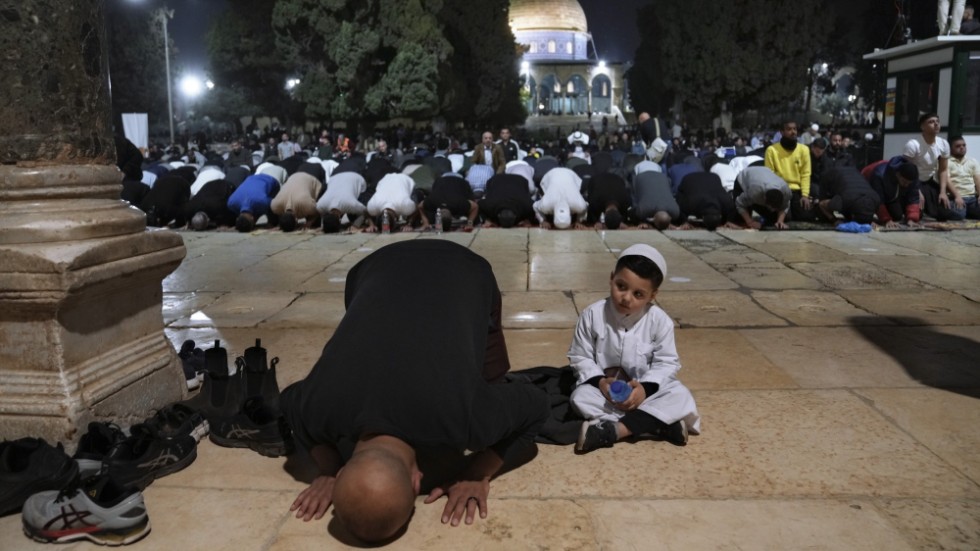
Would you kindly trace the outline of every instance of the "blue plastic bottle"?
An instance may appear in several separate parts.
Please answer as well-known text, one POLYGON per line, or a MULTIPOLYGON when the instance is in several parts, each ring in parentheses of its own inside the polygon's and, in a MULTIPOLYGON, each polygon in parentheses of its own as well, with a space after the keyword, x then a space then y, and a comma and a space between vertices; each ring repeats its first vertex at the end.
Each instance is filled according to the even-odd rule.
POLYGON ((613 402, 620 403, 628 399, 632 391, 632 387, 627 383, 621 380, 615 380, 610 384, 609 391, 610 396, 613 402))

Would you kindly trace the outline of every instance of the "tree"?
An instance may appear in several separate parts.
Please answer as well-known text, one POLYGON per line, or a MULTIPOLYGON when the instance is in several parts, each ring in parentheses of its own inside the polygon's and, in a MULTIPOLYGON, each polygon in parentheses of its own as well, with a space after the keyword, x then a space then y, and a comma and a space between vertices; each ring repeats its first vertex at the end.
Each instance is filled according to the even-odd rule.
POLYGON ((436 16, 442 8, 442 0, 278 0, 273 10, 272 21, 278 48, 284 59, 295 64, 301 73, 301 82, 294 91, 296 98, 306 104, 306 115, 311 119, 344 120, 354 123, 367 123, 399 117, 430 117, 439 111, 439 70, 453 50, 444 36, 436 16))
MULTIPOLYGON (((764 108, 784 105, 798 97, 808 81, 807 70, 813 59, 813 53, 829 40, 834 11, 825 3, 784 0, 703 0, 697 4, 702 13, 723 14, 725 20, 707 26, 702 19, 690 16, 690 3, 683 0, 660 0, 639 21, 650 25, 643 33, 652 36, 654 55, 644 59, 638 54, 636 72, 660 78, 664 92, 676 94, 690 111, 708 115, 716 112, 723 101, 736 110, 764 108)), ((644 90, 634 90, 634 97, 643 97, 644 90)))
MULTIPOLYGON (((285 88, 287 79, 296 76, 293 67, 278 51, 270 39, 274 35, 271 21, 274 3, 267 0, 237 0, 228 6, 224 14, 213 23, 206 37, 210 61, 210 74, 216 90, 225 91, 222 95, 234 101, 237 109, 242 109, 233 117, 267 114, 289 121, 291 110, 291 96, 285 88)), ((231 113, 211 115, 228 117, 231 113)))
MULTIPOLYGON (((166 125, 168 116, 166 69, 162 25, 154 16, 156 5, 131 6, 124 2, 107 2, 105 12, 109 46, 109 66, 113 119, 121 132, 121 113, 146 112, 151 125, 166 125)), ((172 61, 176 50, 171 39, 170 50, 172 61)))
POLYGON ((518 74, 520 53, 509 25, 509 0, 487 0, 475 3, 469 0, 446 0, 439 16, 446 38, 455 48, 447 65, 441 72, 443 79, 440 88, 444 97, 444 114, 448 119, 468 123, 501 126, 521 122, 528 116, 520 97, 521 85, 518 74))

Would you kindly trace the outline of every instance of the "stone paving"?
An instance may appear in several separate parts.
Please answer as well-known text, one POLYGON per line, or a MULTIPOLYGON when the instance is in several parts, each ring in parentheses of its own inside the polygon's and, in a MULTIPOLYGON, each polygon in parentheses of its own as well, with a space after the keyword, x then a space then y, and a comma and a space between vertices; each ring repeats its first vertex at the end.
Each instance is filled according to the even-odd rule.
MULTIPOLYGON (((703 432, 683 448, 646 440, 576 457, 570 447, 541 446, 537 459, 491 484, 490 518, 453 529, 439 524, 442 505, 419 505, 406 533, 390 547, 400 549, 774 549, 881 550, 980 549, 980 288, 980 231, 841 234, 829 231, 571 232, 497 228, 470 233, 325 236, 317 233, 183 233, 188 252, 182 267, 163 282, 166 334, 177 347, 188 337, 205 346, 218 337, 234 356, 259 337, 279 363, 281 387, 305 376, 342 316, 346 270, 375 249, 400 239, 449 238, 485 256, 492 263, 503 294, 505 334, 514 369, 563 364, 578 312, 608 292, 608 278, 618 251, 637 241, 657 246, 666 256, 669 271, 658 302, 675 321, 682 380, 692 389, 703 417, 703 432)), ((303 550, 347 548, 353 544, 330 517, 309 524, 291 517, 287 508, 304 485, 292 477, 285 461, 204 443, 190 468, 154 483, 145 493, 153 529, 139 549, 303 550)), ((0 549, 41 549, 20 534, 19 515, 0 518, 0 549)), ((90 544, 72 544, 61 549, 90 548, 90 544)))

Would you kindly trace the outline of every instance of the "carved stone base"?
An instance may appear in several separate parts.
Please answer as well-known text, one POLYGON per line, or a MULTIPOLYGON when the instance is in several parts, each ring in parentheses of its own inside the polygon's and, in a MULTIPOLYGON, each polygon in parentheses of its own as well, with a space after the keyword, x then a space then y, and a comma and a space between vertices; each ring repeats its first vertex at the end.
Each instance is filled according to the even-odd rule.
POLYGON ((37 202, 31 196, 55 182, 62 188, 65 181, 86 186, 119 179, 114 167, 0 168, 0 438, 35 436, 64 443, 69 447, 90 420, 105 420, 125 424, 144 419, 155 410, 185 396, 185 381, 176 356, 163 331, 161 281, 179 265, 186 253, 181 237, 171 231, 146 231, 142 212, 111 198, 57 199, 37 202))

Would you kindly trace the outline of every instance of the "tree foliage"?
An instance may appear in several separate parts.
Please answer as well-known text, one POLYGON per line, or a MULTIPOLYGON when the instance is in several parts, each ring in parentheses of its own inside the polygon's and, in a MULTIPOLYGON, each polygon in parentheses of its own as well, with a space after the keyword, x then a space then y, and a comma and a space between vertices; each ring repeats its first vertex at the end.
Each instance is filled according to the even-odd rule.
MULTIPOLYGON (((267 0, 235 0, 213 23, 206 37, 210 63, 210 75, 221 95, 232 102, 237 111, 237 116, 260 115, 272 115, 286 120, 290 119, 291 98, 285 87, 287 79, 296 76, 285 58, 278 52, 272 39, 273 31, 271 20, 274 3, 267 0)), ((211 115, 227 118, 229 113, 211 115)), ((216 108, 221 105, 217 102, 211 102, 216 108)))
POLYGON ((306 104, 306 113, 310 118, 369 122, 398 117, 425 117, 434 115, 440 108, 438 99, 439 69, 453 50, 442 34, 436 15, 442 7, 442 0, 277 0, 272 17, 277 46, 283 57, 300 69, 302 82, 295 90, 296 97, 306 104))
POLYGON ((524 119, 518 76, 518 54, 508 22, 509 0, 487 0, 477 3, 464 0, 277 0, 271 16, 280 56, 299 70, 301 81, 294 96, 305 104, 306 117, 316 120, 339 120, 366 123, 401 117, 421 119, 440 115, 454 122, 507 124, 524 119))
POLYGON ((637 21, 650 27, 641 29, 641 50, 649 49, 642 58, 639 53, 631 76, 631 91, 636 107, 659 101, 653 94, 674 95, 682 100, 685 107, 695 112, 716 113, 724 100, 732 110, 761 109, 781 106, 799 97, 808 82, 807 71, 816 55, 831 38, 831 26, 835 13, 829 3, 782 0, 701 0, 698 4, 699 13, 714 14, 715 20, 711 25, 690 13, 690 3, 682 0, 661 0, 643 9, 637 21), (651 79, 658 79, 660 89, 642 87, 651 79))
POLYGON ((527 115, 520 97, 521 84, 518 75, 520 56, 509 23, 509 0, 486 0, 482 2, 467 0, 446 0, 440 17, 446 37, 455 49, 446 67, 442 70, 443 80, 441 88, 444 95, 443 104, 447 118, 468 123, 479 123, 500 126, 523 121, 527 115))

